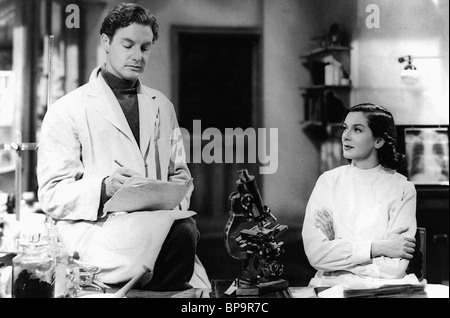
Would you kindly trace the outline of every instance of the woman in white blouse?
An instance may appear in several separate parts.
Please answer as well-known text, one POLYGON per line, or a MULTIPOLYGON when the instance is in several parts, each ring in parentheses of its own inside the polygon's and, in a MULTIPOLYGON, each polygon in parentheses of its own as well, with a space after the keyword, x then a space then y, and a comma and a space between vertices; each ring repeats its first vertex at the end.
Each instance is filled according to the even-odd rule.
POLYGON ((323 173, 318 179, 307 205, 302 232, 303 241, 306 254, 310 263, 317 271, 309 285, 313 287, 331 286, 340 284, 350 288, 371 287, 388 279, 402 281, 405 277, 405 272, 415 248, 416 216, 416 190, 413 184, 395 170, 404 162, 404 156, 396 150, 396 130, 392 114, 382 106, 365 103, 348 108, 344 115, 342 141, 343 156, 351 163, 323 173))

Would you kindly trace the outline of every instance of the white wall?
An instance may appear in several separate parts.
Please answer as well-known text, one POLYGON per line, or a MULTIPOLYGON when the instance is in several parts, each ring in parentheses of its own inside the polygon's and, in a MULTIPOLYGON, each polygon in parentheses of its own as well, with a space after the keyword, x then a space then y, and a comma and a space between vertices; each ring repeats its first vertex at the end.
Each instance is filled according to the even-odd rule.
POLYGON ((285 219, 293 226, 300 226, 303 221, 304 210, 308 199, 319 173, 319 157, 317 149, 311 140, 304 134, 300 123, 303 119, 303 102, 299 88, 309 84, 309 74, 301 63, 300 56, 309 51, 310 47, 310 38, 317 33, 316 14, 312 1, 284 0, 264 0, 264 47, 263 62, 264 82, 263 103, 264 127, 278 128, 279 164, 277 174, 264 175, 264 187, 263 196, 267 205, 271 208, 281 221, 285 219))
POLYGON ((448 93, 449 69, 449 2, 445 0, 320 0, 320 6, 328 10, 323 10, 322 23, 328 25, 333 22, 339 22, 350 27, 352 32, 352 79, 355 87, 352 98, 353 103, 366 102, 380 103, 390 109, 398 125, 427 125, 440 124, 444 125, 449 123, 449 97, 448 93), (417 58, 413 60, 413 64, 418 68, 420 75, 418 83, 412 87, 401 82, 400 73, 405 64, 398 63, 398 57, 409 55, 417 58), (366 19, 370 13, 365 10, 369 4, 377 5, 380 13, 380 28, 367 28, 366 19), (349 10, 343 11, 346 6, 349 10))

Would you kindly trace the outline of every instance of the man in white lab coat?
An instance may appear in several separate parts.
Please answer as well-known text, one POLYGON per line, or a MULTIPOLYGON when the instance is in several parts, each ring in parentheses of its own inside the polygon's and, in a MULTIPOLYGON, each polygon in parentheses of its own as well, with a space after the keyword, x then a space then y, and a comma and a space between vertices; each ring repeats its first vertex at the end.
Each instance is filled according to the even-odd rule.
POLYGON ((38 196, 44 211, 57 221, 61 240, 71 255, 77 253, 81 260, 100 267, 102 271, 100 277, 106 283, 114 284, 126 282, 141 271, 144 265, 153 270, 153 280, 142 288, 154 290, 180 290, 192 287, 210 288, 206 271, 196 255, 196 246, 199 236, 193 216, 195 212, 188 210, 193 186, 177 208, 171 210, 107 213, 103 211, 103 204, 132 176, 140 176, 167 181, 185 181, 191 178, 185 159, 184 149, 173 104, 160 92, 145 86, 140 82, 139 77, 144 71, 152 46, 158 38, 158 25, 155 18, 147 9, 135 4, 120 4, 110 12, 103 22, 100 32, 102 46, 106 53, 106 63, 92 71, 89 82, 58 100, 49 108, 43 121, 38 154, 38 196))

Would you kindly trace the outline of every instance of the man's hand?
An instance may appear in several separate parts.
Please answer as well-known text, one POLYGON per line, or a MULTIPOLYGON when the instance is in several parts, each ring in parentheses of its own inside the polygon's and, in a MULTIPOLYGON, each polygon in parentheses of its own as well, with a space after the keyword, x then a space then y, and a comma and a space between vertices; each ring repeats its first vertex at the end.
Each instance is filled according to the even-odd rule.
POLYGON ((135 176, 139 175, 136 171, 126 168, 120 167, 115 170, 113 174, 109 176, 105 179, 106 194, 108 198, 112 197, 122 186, 127 180, 133 176, 135 176))
POLYGON ((410 260, 413 256, 416 241, 414 237, 407 237, 402 234, 408 231, 409 227, 400 227, 389 234, 385 240, 377 241, 372 242, 372 258, 380 256, 384 256, 394 258, 402 258, 410 260))
POLYGON ((330 241, 335 239, 335 235, 333 227, 333 220, 331 215, 325 210, 321 211, 318 211, 315 216, 316 224, 315 222, 316 227, 322 230, 322 231, 327 237, 330 241))

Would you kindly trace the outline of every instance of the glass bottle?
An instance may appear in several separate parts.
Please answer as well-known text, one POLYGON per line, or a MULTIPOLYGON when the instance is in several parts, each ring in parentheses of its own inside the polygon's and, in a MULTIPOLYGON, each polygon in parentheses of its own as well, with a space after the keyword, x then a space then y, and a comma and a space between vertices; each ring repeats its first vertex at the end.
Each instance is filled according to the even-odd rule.
POLYGON ((48 242, 40 239, 40 235, 33 235, 27 239, 21 242, 22 252, 13 258, 12 263, 12 298, 54 298, 55 292, 55 262, 48 250, 48 242))
POLYGON ((48 219, 46 224, 47 228, 48 248, 50 253, 54 259, 55 263, 55 298, 65 297, 66 274, 68 262, 69 258, 68 253, 65 247, 58 239, 58 230, 53 220, 48 219))

